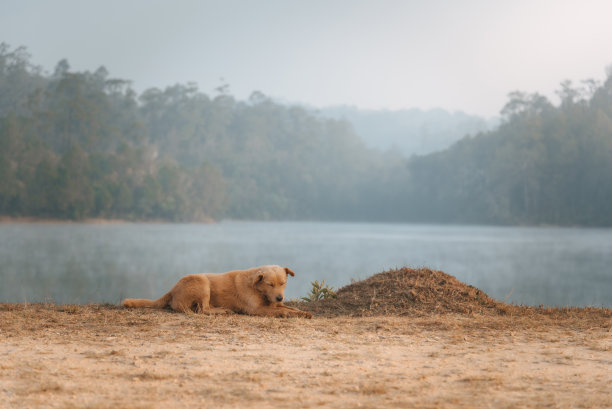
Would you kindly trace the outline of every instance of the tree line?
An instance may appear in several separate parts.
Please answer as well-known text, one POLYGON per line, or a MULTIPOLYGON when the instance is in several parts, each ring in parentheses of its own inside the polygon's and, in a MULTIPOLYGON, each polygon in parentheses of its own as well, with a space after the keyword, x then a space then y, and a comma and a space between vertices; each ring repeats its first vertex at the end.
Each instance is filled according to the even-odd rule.
POLYGON ((542 95, 513 92, 502 111, 503 121, 496 130, 463 139, 445 151, 413 159, 409 163, 412 193, 415 199, 413 210, 422 220, 499 224, 612 226, 612 70, 608 70, 607 78, 603 85, 591 80, 583 82, 583 86, 574 86, 568 81, 563 82, 558 92, 560 102, 557 107, 542 95))
POLYGON ((65 59, 59 62, 51 74, 32 64, 25 48, 0 47, 0 215, 45 217, 65 219, 116 218, 135 220, 203 221, 224 218, 264 220, 349 220, 513 224, 611 225, 612 173, 612 75, 601 84, 589 80, 582 88, 564 82, 559 92, 561 102, 557 107, 541 95, 511 94, 500 126, 495 130, 465 137, 445 151, 405 159, 401 154, 368 148, 346 121, 324 118, 307 109, 279 104, 257 91, 247 101, 237 101, 222 86, 214 97, 201 92, 195 84, 180 84, 163 89, 151 88, 137 95, 129 81, 113 78, 103 66, 93 72, 73 72, 65 59))
POLYGON ((305 109, 275 103, 257 91, 246 101, 237 101, 222 89, 214 98, 203 93, 193 84, 180 84, 162 89, 148 89, 139 95, 131 89, 129 81, 112 78, 103 66, 93 72, 72 72, 67 60, 60 61, 52 74, 46 74, 30 62, 30 56, 24 48, 11 49, 4 43, 0 48, 0 215, 74 219, 95 218, 120 218, 134 220, 198 221, 223 218, 252 219, 311 219, 358 218, 365 192, 364 184, 375 183, 369 169, 384 166, 374 151, 365 147, 346 122, 319 118, 305 109))

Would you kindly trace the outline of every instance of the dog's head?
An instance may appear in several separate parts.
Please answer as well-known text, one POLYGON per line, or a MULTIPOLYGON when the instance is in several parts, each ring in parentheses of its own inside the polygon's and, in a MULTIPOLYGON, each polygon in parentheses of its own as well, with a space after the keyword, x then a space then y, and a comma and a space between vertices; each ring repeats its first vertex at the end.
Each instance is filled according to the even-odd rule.
POLYGON ((263 295, 264 299, 270 304, 276 304, 282 302, 284 299, 284 292, 286 287, 288 275, 295 276, 294 272, 289 268, 277 266, 263 266, 255 269, 254 278, 254 288, 263 295))

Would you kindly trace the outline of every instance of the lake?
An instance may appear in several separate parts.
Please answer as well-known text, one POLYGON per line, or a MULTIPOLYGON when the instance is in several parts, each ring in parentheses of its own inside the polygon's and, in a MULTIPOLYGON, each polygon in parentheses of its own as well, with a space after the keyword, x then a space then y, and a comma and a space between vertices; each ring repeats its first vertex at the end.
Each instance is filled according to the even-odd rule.
POLYGON ((289 280, 286 296, 290 298, 306 295, 313 280, 323 280, 337 288, 379 272, 403 266, 439 269, 483 290, 494 298, 512 303, 534 305, 612 306, 612 229, 509 227, 307 222, 223 222, 216 224, 56 224, 16 223, 0 224, 0 302, 115 303, 126 297, 159 298, 182 276, 190 273, 221 272, 267 264, 277 264, 292 268, 297 275, 289 280))

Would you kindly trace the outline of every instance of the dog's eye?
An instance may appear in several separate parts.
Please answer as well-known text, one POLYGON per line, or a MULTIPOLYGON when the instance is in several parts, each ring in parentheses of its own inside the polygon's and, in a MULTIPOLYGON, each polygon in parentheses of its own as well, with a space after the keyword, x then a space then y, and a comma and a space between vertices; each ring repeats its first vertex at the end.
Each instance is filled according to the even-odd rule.
POLYGON ((272 283, 270 283, 269 286, 273 287, 276 286, 272 283))

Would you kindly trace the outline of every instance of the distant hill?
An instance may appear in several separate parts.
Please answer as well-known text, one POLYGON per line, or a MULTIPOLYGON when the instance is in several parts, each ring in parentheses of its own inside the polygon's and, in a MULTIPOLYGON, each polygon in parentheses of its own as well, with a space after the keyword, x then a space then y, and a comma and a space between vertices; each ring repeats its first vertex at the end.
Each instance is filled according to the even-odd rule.
POLYGON ((138 95, 125 80, 112 78, 103 66, 92 72, 72 72, 66 59, 59 62, 53 74, 46 74, 30 62, 26 50, 0 44, 0 216, 78 219, 101 218, 140 220, 200 221, 224 218, 258 220, 346 220, 451 223, 612 226, 612 70, 603 84, 594 80, 587 89, 573 87, 568 81, 561 84, 559 106, 537 94, 511 93, 500 123, 458 112, 452 113, 441 110, 363 111, 345 106, 320 110, 277 102, 256 91, 247 101, 238 101, 228 94, 205 95, 193 84, 149 89, 138 95))
POLYGON ((465 223, 525 224, 601 226, 612 226, 612 84, 612 71, 606 81, 587 90, 573 87, 570 82, 563 82, 558 93, 562 101, 556 106, 540 94, 512 93, 503 111, 504 119, 497 129, 472 137, 463 139, 444 151, 409 160, 409 172, 412 182, 407 183, 405 202, 409 208, 406 216, 422 221, 465 223))
POLYGON ((356 134, 362 137, 367 146, 387 151, 392 149, 406 156, 423 155, 443 150, 467 135, 473 135, 491 130, 499 124, 499 118, 485 118, 467 114, 461 111, 451 112, 441 109, 422 110, 416 109, 391 111, 387 110, 362 110, 352 106, 336 106, 317 110, 322 116, 335 119, 344 120, 352 124, 356 134))
POLYGON ((70 219, 103 218, 138 220, 204 221, 223 218, 260 220, 355 219, 373 218, 379 210, 371 188, 380 186, 380 180, 397 174, 393 166, 406 169, 400 158, 386 158, 377 150, 369 149, 346 122, 316 115, 301 107, 278 104, 256 91, 247 101, 239 101, 223 91, 211 97, 199 91, 195 84, 179 84, 162 89, 152 88, 138 94, 130 88, 130 81, 110 77, 106 68, 81 72, 71 70, 67 60, 60 61, 51 75, 32 63, 24 47, 13 49, 1 42, 0 47, 0 216, 70 219))

